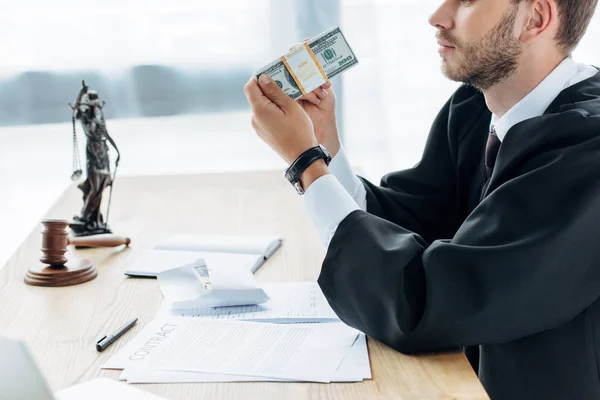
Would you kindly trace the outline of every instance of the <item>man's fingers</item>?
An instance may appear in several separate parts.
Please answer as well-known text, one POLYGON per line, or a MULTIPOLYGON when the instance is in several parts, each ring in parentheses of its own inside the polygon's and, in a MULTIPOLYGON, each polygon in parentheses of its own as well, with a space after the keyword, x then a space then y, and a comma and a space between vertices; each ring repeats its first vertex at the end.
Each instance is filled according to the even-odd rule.
POLYGON ((254 116, 252 116, 251 121, 252 128, 258 133, 260 129, 258 124, 254 116))
POLYGON ((302 43, 297 43, 290 47, 289 49, 290 51, 295 48, 299 46, 303 43, 307 42, 311 39, 308 38, 305 38, 302 43))
POLYGON ((245 94, 253 110, 254 109, 260 106, 264 106, 268 105, 271 101, 264 95, 255 78, 250 78, 250 79, 245 86, 244 89, 245 94))
POLYGON ((330 88, 332 86, 331 81, 329 81, 327 82, 321 86, 321 88, 326 90, 330 88))
POLYGON ((267 74, 262 74, 259 79, 259 85, 261 90, 265 97, 278 106, 281 110, 286 111, 290 110, 297 105, 295 101, 286 94, 271 77, 267 74))
POLYGON ((324 99, 328 96, 328 94, 326 90, 322 88, 319 88, 312 92, 315 93, 319 98, 319 99, 323 100, 324 99))
MULTIPOLYGON (((314 91, 305 95, 301 98, 301 101, 307 101, 315 105, 317 105, 321 103, 321 100, 314 91)), ((319 91, 322 89, 316 89, 319 91)))
POLYGON ((321 87, 319 87, 312 92, 305 95, 299 100, 302 101, 307 101, 315 105, 319 105, 328 95, 327 91, 321 87))

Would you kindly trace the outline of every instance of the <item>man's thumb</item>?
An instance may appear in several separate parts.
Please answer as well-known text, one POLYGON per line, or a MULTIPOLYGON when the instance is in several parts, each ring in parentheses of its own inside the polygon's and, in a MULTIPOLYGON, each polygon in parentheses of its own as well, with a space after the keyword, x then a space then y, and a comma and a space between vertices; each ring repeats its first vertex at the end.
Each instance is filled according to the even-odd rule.
POLYGON ((281 109, 289 109, 290 105, 296 105, 295 101, 288 96, 271 77, 267 74, 262 74, 259 78, 259 85, 264 95, 281 109))

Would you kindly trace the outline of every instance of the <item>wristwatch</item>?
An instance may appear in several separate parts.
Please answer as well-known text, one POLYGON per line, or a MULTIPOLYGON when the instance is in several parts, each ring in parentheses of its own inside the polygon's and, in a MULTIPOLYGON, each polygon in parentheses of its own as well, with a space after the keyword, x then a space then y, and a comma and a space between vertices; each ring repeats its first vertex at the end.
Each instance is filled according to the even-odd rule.
POLYGON ((327 149, 321 145, 317 146, 307 150, 296 159, 285 172, 285 176, 288 180, 295 188, 299 195, 303 195, 305 192, 300 182, 300 178, 307 168, 315 162, 321 159, 324 159, 327 166, 331 161, 331 156, 327 149))

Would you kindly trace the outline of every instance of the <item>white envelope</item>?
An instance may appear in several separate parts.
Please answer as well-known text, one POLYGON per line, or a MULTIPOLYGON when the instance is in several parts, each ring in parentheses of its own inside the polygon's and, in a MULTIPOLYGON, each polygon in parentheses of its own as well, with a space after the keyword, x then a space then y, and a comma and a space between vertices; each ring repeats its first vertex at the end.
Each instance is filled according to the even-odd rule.
POLYGON ((184 310, 196 308, 203 308, 262 304, 270 299, 264 290, 259 287, 251 271, 243 266, 230 266, 226 268, 214 268, 206 264, 205 259, 200 259, 193 263, 163 272, 158 275, 158 281, 160 289, 167 302, 172 304, 172 310, 184 310))

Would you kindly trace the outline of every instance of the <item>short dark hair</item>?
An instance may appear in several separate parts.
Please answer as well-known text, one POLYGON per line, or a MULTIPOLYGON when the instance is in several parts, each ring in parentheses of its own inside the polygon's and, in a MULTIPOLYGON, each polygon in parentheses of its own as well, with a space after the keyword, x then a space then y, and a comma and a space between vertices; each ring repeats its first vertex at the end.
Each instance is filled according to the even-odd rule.
MULTIPOLYGON (((598 0, 555 0, 558 8, 558 16, 561 23, 556 39, 559 45, 566 53, 570 53, 579 43, 583 37, 595 12, 598 0)), ((512 0, 513 4, 519 4, 524 0, 512 0)))

